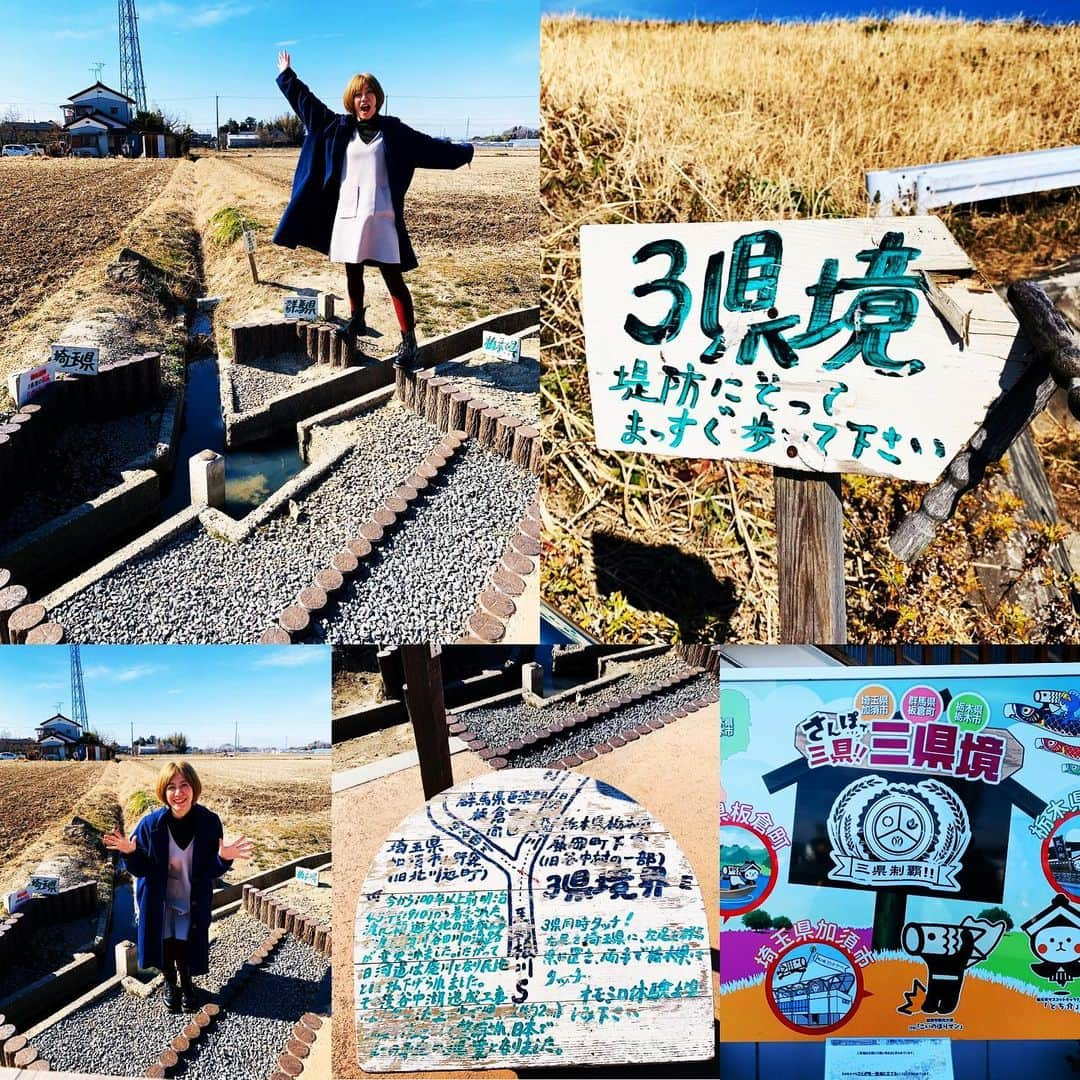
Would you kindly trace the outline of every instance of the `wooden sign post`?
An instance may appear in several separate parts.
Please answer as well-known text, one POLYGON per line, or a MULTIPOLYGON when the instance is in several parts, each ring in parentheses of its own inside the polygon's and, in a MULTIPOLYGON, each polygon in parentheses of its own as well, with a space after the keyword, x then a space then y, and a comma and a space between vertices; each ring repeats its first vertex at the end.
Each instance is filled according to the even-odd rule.
POLYGON ((759 461, 776 469, 777 531, 782 641, 827 643, 845 641, 842 523, 838 478, 848 471, 933 483, 983 420, 990 405, 1022 375, 1025 357, 1017 344, 1018 324, 1005 304, 985 285, 939 218, 906 218, 582 227, 581 240, 584 331, 597 446, 602 450, 759 461))
POLYGON ((254 231, 250 230, 244 230, 243 234, 244 249, 248 259, 253 283, 259 283, 259 280, 255 257, 256 243, 256 236, 254 231))
POLYGON ((664 827, 628 796, 604 783, 568 770, 512 769, 484 775, 444 792, 413 813, 381 844, 357 904, 354 962, 355 1015, 359 1064, 365 1071, 410 1073, 416 1070, 599 1065, 707 1060, 715 1053, 711 959, 704 906, 694 870, 664 827))
POLYGON ((431 798, 452 785, 453 779, 448 740, 440 658, 435 646, 425 645, 401 645, 401 654, 405 683, 404 691, 407 710, 413 727, 425 797, 431 798))

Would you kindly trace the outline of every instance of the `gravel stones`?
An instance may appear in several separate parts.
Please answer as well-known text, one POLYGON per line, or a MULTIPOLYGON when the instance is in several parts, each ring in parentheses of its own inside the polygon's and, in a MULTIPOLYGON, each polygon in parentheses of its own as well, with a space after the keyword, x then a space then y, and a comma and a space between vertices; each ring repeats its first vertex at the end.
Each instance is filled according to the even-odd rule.
POLYGON ((682 685, 644 699, 633 697, 689 670, 673 649, 652 657, 619 663, 616 655, 607 658, 610 671, 618 677, 600 687, 579 692, 539 707, 521 702, 465 710, 458 718, 491 748, 499 750, 551 731, 555 734, 534 746, 527 745, 508 754, 509 767, 545 767, 556 760, 606 742, 615 747, 640 737, 634 728, 699 698, 716 687, 716 677, 705 674, 682 685), (591 713, 590 722, 581 725, 567 726, 571 720, 591 713), (602 708, 618 704, 619 711, 613 715, 600 713, 602 708))
POLYGON ((320 636, 331 643, 365 642, 454 641, 460 636, 508 540, 538 489, 538 478, 469 441, 432 483, 404 525, 392 533, 366 563, 366 572, 347 585, 327 619, 319 621, 320 636))
POLYGON ((229 370, 233 391, 234 410, 244 412, 259 408, 272 399, 307 384, 337 373, 339 369, 316 364, 303 353, 278 355, 249 362, 229 365, 229 370))
POLYGON ((400 484, 438 444, 442 434, 395 402, 365 415, 357 430, 360 441, 315 488, 302 495, 299 516, 279 515, 238 544, 214 538, 197 526, 90 586, 50 612, 50 618, 64 626, 69 641, 103 643, 209 643, 257 641, 267 625, 322 570, 400 484))
MULTIPOLYGON (((34 1038, 34 1045, 56 1072, 63 1070, 125 1076, 138 1076, 157 1060, 160 1053, 193 1022, 188 1014, 170 1014, 165 1008, 159 991, 146 1000, 129 995, 118 988, 66 1017, 34 1038)), ((217 994, 250 952, 267 934, 267 928, 241 911, 214 924, 216 935, 210 946, 210 972, 194 981, 206 993, 217 994)))
POLYGON ((285 938, 269 960, 263 963, 231 1001, 208 1038, 198 1044, 173 1072, 172 1076, 195 1078, 199 1080, 234 1080, 238 1077, 266 1077, 275 1071, 283 1047, 287 1045, 301 1016, 307 1012, 326 1013, 330 1006, 330 962, 290 935, 285 938))
MULTIPOLYGON (((539 361, 533 356, 523 355, 517 363, 498 360, 480 351, 470 360, 450 361, 437 366, 438 375, 449 378, 454 385, 493 406, 530 424, 537 424, 539 419, 539 361)), ((536 351, 535 339, 522 344, 530 351, 536 351)))

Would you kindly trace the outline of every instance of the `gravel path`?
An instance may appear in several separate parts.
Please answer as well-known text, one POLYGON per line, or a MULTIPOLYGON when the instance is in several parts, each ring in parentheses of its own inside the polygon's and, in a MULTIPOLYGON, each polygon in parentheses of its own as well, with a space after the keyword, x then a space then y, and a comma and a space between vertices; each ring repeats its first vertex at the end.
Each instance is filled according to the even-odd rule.
POLYGON ((622 669, 619 678, 598 688, 582 691, 546 705, 536 706, 522 702, 462 711, 462 720, 492 747, 504 745, 538 729, 580 713, 588 708, 600 708, 635 690, 642 689, 687 670, 686 666, 673 651, 669 651, 643 660, 628 661, 624 664, 613 664, 609 657, 609 668, 622 669))
POLYGON ((304 884, 294 879, 280 889, 273 890, 270 895, 277 900, 286 902, 288 906, 309 915, 314 915, 327 925, 331 924, 332 894, 332 870, 321 872, 321 885, 317 888, 304 884))
POLYGON ((442 438, 438 430, 398 404, 369 413, 358 430, 359 442, 318 486, 300 499, 298 517, 280 514, 239 544, 213 538, 199 527, 186 533, 96 583, 51 611, 49 617, 64 624, 69 642, 118 643, 200 643, 256 641, 268 624, 328 563, 393 490, 408 477, 442 438))
POLYGON ((77 424, 66 428, 53 446, 45 450, 39 463, 37 478, 29 490, 7 507, 0 519, 0 544, 6 543, 29 532, 56 517, 100 495, 123 480, 120 470, 133 461, 156 448, 162 414, 160 409, 139 412, 128 416, 100 422, 77 424))
POLYGON ((240 992, 228 1005, 210 1037, 196 1046, 169 1075, 176 1077, 198 1078, 202 1080, 236 1080, 241 1077, 263 1078, 272 1073, 293 1027, 304 1013, 327 1014, 330 1007, 330 962, 290 936, 285 938, 269 960, 249 979, 240 992))
POLYGON ((444 642, 457 640, 508 540, 539 487, 537 477, 470 441, 462 448, 416 508, 410 519, 392 535, 364 575, 354 578, 326 619, 318 620, 316 634, 335 644, 354 642, 398 643, 414 641, 444 642))
POLYGON ((253 362, 230 365, 230 372, 233 390, 233 403, 235 411, 242 412, 257 409, 273 398, 293 390, 303 385, 323 379, 339 370, 326 365, 317 364, 304 354, 286 354, 270 358, 264 358, 253 362))
MULTIPOLYGON (((171 1014, 164 1007, 160 990, 144 1000, 117 989, 73 1013, 34 1038, 33 1044, 54 1071, 65 1070, 125 1076, 140 1076, 191 1019, 187 1014, 171 1014)), ((269 933, 267 928, 242 911, 214 924, 218 936, 210 945, 210 974, 194 979, 195 984, 207 993, 214 995, 269 933)))
POLYGON ((437 373, 452 379, 456 385, 484 400, 491 406, 500 408, 534 426, 539 424, 539 385, 540 365, 537 357, 538 345, 535 339, 531 339, 532 349, 528 348, 529 343, 524 343, 522 357, 517 363, 487 359, 482 351, 473 354, 474 359, 448 362, 437 366, 437 373))
POLYGON ((704 674, 676 688, 603 716, 589 724, 581 725, 554 736, 540 744, 512 754, 506 759, 511 768, 545 767, 567 755, 592 747, 614 735, 641 724, 650 719, 667 714, 716 688, 715 676, 704 674))

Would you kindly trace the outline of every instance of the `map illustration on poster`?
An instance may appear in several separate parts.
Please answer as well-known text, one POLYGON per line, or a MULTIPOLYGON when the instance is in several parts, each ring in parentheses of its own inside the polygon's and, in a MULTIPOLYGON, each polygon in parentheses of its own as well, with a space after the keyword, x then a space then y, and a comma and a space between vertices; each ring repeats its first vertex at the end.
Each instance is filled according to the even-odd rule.
POLYGON ((725 672, 721 692, 722 801, 720 808, 720 1037, 760 1041, 824 1037, 836 1031, 846 1037, 1080 1038, 1080 673, 1063 666, 1017 666, 725 672))

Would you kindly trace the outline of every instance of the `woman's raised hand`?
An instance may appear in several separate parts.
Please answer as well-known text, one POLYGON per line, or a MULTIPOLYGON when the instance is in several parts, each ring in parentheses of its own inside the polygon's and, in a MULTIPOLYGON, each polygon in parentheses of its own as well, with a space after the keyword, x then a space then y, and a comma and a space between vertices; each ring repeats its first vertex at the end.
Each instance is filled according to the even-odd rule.
POLYGON ((137 846, 134 840, 128 838, 118 830, 113 830, 103 836, 102 840, 106 848, 110 850, 118 851, 125 855, 128 855, 134 852, 137 846))
POLYGON ((219 855, 224 861, 246 860, 253 854, 254 842, 245 836, 241 836, 229 844, 226 844, 223 837, 220 843, 219 855))
POLYGON ((291 65, 291 58, 288 51, 283 50, 278 52, 278 65, 279 73, 284 71, 291 65))

